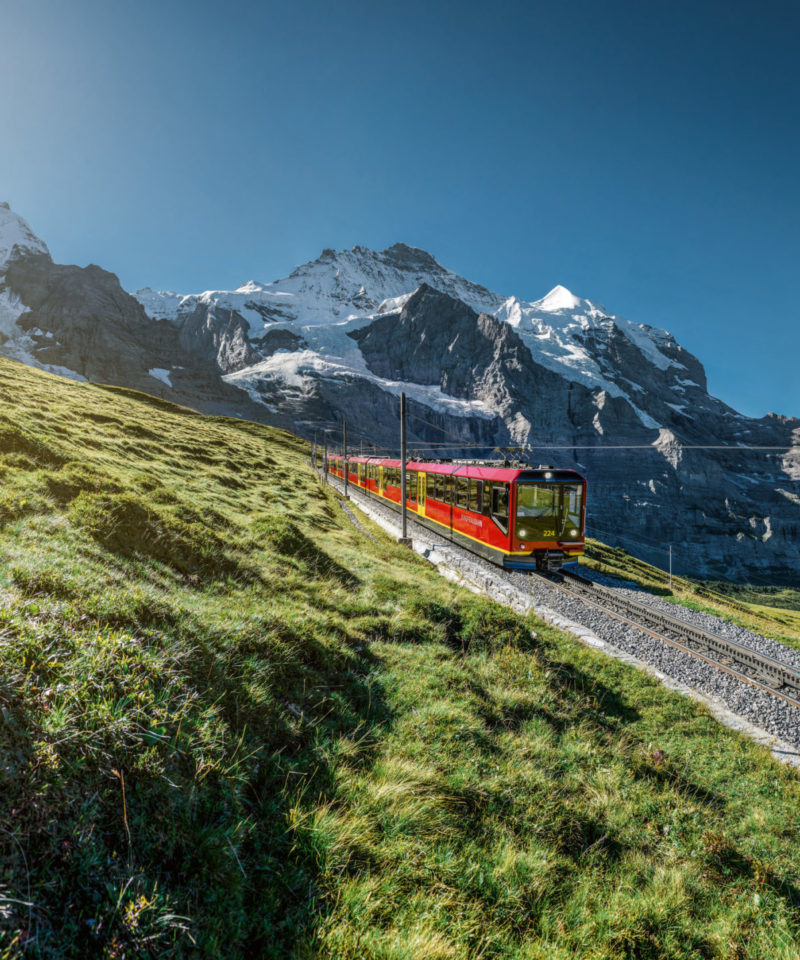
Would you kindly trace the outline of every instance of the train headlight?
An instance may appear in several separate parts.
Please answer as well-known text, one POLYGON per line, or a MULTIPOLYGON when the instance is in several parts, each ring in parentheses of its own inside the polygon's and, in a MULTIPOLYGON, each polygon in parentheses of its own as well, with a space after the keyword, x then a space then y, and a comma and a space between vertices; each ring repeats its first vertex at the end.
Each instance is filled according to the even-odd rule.
POLYGON ((571 529, 570 532, 570 536, 574 538, 578 538, 578 530, 576 529, 571 529))

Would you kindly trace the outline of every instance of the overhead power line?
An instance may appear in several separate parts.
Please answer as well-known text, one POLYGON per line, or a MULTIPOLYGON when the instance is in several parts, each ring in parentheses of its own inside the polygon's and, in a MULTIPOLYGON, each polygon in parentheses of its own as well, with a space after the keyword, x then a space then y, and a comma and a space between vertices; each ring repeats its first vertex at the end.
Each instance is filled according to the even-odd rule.
MULTIPOLYGON (((492 449, 515 450, 650 450, 660 452, 665 445, 653 444, 531 444, 495 443, 449 443, 430 441, 413 441, 411 445, 416 449, 422 448, 453 449, 492 449)), ((796 448, 790 445, 721 445, 681 444, 670 444, 670 449, 691 450, 727 450, 739 452, 748 451, 788 451, 796 448)))
MULTIPOLYGON (((539 449, 585 449, 589 450, 606 449, 632 450, 637 449, 659 449, 658 443, 644 444, 561 444, 549 443, 537 444, 523 443, 519 444, 507 443, 465 443, 456 435, 437 424, 411 413, 407 412, 407 417, 418 421, 440 432, 456 442, 452 444, 434 441, 420 441, 412 443, 415 448, 426 447, 434 447, 468 449, 504 448, 532 450, 539 449)), ((793 449, 793 445, 742 445, 720 444, 675 444, 674 447, 683 450, 733 450, 776 451, 793 449)))

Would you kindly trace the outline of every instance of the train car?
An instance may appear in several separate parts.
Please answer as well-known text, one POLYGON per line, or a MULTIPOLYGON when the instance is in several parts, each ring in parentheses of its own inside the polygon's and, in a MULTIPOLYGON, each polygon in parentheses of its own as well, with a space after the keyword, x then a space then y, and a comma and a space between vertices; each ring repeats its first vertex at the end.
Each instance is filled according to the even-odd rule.
MULTIPOLYGON (((543 467, 506 467, 490 463, 426 462, 411 461, 406 464, 406 505, 408 513, 418 522, 498 565, 511 569, 550 571, 557 570, 565 560, 575 559, 584 552, 586 480, 575 471, 543 467)), ((401 502, 401 461, 376 457, 349 457, 347 461, 348 481, 372 497, 399 511, 401 502)), ((344 479, 344 459, 340 456, 328 456, 329 472, 344 479)))

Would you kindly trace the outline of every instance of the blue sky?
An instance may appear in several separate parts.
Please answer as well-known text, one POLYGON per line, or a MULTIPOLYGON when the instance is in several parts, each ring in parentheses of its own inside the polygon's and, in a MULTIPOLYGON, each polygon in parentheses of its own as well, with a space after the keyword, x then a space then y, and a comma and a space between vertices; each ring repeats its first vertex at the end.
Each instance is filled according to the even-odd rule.
POLYGON ((711 391, 750 416, 773 411, 799 416, 800 110, 800 6, 795 0, 664 2, 577 0, 510 2, 268 2, 4 0, 0 44, 0 192, 48 243, 56 261, 100 264, 117 273, 128 290, 146 285, 188 292, 280 277, 327 247, 385 247, 398 240, 428 249, 445 265, 500 292, 535 300, 558 282, 630 319, 667 328, 706 365, 711 391))

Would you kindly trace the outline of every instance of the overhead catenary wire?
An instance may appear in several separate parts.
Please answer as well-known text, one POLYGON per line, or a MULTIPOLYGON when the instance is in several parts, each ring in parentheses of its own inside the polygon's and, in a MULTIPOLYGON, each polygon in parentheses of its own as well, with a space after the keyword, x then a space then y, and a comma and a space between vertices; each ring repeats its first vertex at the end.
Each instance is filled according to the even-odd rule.
MULTIPOLYGON (((406 416, 429 426, 457 442, 449 445, 443 441, 419 441, 412 444, 416 448, 438 447, 454 449, 498 449, 521 450, 550 449, 575 449, 598 450, 618 449, 622 450, 645 449, 659 450, 661 445, 657 442, 648 444, 604 444, 546 443, 538 444, 522 443, 518 444, 464 443, 458 436, 441 426, 407 411, 406 416)), ((793 444, 779 445, 699 444, 679 444, 669 444, 673 449, 690 450, 736 450, 773 451, 794 449, 793 444)))
MULTIPOLYGON (((577 450, 599 452, 645 450, 661 453, 666 446, 671 450, 693 450, 747 452, 788 452, 798 448, 792 444, 774 445, 664 443, 657 441, 647 444, 581 443, 518 443, 466 442, 447 429, 415 414, 411 413, 406 409, 406 416, 438 431, 455 442, 416 439, 410 445, 411 449, 419 451, 474 450, 483 450, 509 453, 540 450, 577 450)), ((350 432, 363 439, 372 447, 384 453, 375 455, 389 456, 400 452, 398 448, 379 443, 366 434, 350 427, 350 432)))
MULTIPOLYGON (((649 450, 661 453, 665 445, 655 443, 645 444, 494 444, 490 442, 482 443, 449 443, 430 441, 413 441, 411 445, 414 449, 470 449, 519 451, 524 450, 587 450, 596 451, 619 450, 649 450)), ((790 451, 800 448, 790 445, 767 445, 683 444, 669 444, 669 449, 690 450, 725 450, 738 452, 755 451, 790 451)), ((380 448, 389 451, 388 447, 380 448)))

